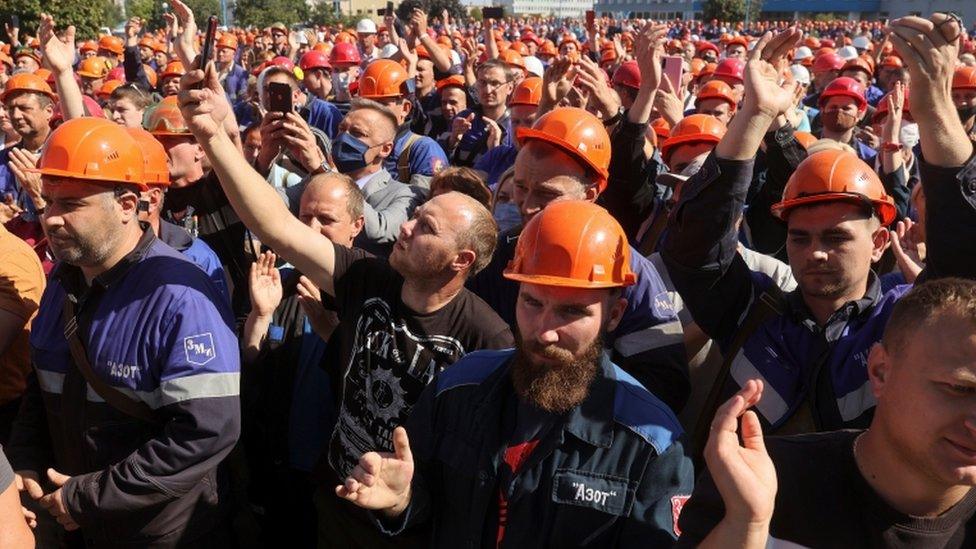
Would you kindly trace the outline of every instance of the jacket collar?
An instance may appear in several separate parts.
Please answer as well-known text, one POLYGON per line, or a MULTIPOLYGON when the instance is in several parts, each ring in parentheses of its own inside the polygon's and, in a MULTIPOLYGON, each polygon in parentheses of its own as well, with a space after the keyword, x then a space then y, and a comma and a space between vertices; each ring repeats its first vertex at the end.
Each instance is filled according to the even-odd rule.
MULTIPOLYGON (((847 302, 830 316, 826 328, 838 322, 845 324, 851 318, 859 316, 870 310, 879 300, 881 296, 881 287, 879 278, 873 271, 869 271, 869 277, 867 289, 863 297, 847 302)), ((800 287, 787 294, 787 301, 792 312, 794 319, 810 327, 817 328, 817 323, 803 298, 800 287)))
POLYGON ((362 187, 363 194, 368 197, 368 196, 389 185, 393 179, 390 174, 386 169, 382 168, 372 175, 362 187))
POLYGON ((149 248, 156 239, 154 232, 148 224, 140 223, 143 233, 135 248, 126 255, 113 266, 94 278, 90 287, 86 283, 80 268, 63 262, 59 262, 51 276, 60 281, 68 295, 76 302, 91 291, 97 288, 104 290, 110 287, 122 279, 132 266, 141 261, 145 256, 149 248))

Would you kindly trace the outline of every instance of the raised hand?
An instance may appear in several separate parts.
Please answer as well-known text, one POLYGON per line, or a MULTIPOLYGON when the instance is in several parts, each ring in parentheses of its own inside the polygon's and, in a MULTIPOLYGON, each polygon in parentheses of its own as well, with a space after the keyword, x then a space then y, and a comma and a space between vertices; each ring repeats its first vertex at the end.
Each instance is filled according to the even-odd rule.
POLYGON ((789 78, 784 79, 783 74, 788 74, 788 55, 802 35, 799 31, 794 28, 774 35, 768 31, 749 54, 745 69, 743 109, 746 113, 761 113, 773 118, 785 112, 792 107, 796 83, 789 78))
POLYGON ((738 393, 717 410, 711 426, 711 431, 704 452, 708 469, 723 500, 727 519, 738 525, 768 525, 772 517, 777 489, 777 480, 775 468, 765 448, 761 426, 755 412, 748 409, 760 400, 764 384, 758 380, 750 380, 738 393), (741 416, 741 446, 737 424, 741 416))
POLYGON ((370 452, 363 455, 351 474, 342 485, 336 487, 336 494, 354 503, 362 508, 381 511, 388 516, 393 517, 400 515, 406 508, 410 500, 410 487, 414 469, 414 464, 406 431, 403 427, 397 427, 393 433, 394 453, 384 453, 370 452))
POLYGON ((897 264, 907 283, 912 284, 923 269, 926 256, 926 246, 923 233, 924 225, 913 222, 910 218, 906 218, 902 221, 898 221, 894 230, 890 230, 890 239, 892 250, 897 264))
POLYGON ((545 113, 558 105, 569 93, 573 86, 573 81, 577 72, 572 61, 567 58, 560 57, 552 62, 545 70, 543 78, 542 96, 539 108, 540 114, 545 113))
POLYGON ((279 272, 275 265, 277 258, 274 253, 266 251, 259 256, 257 260, 251 264, 250 273, 250 283, 249 287, 252 309, 257 316, 263 318, 271 317, 282 299, 283 291, 279 272))
POLYGON ((174 13, 182 30, 179 35, 175 50, 177 55, 185 67, 189 68, 196 57, 196 43, 197 27, 194 15, 192 11, 185 3, 180 0, 172 0, 173 13, 174 13))
POLYGON ((903 116, 904 96, 904 83, 897 81, 888 96, 884 99, 887 103, 888 109, 888 115, 883 126, 881 138, 884 142, 900 143, 900 136, 901 124, 903 116))
POLYGON ((33 170, 36 168, 39 155, 21 148, 13 148, 10 152, 8 165, 20 185, 39 209, 44 207, 44 203, 41 197, 41 175, 33 170))
POLYGON ((323 306, 320 289, 303 274, 299 279, 296 289, 300 306, 307 317, 313 330, 324 341, 328 341, 339 322, 337 315, 334 311, 328 310, 323 306))
POLYGON ((211 61, 206 68, 206 72, 195 68, 186 73, 181 79, 180 85, 181 89, 178 96, 181 110, 188 127, 199 142, 211 140, 223 130, 223 124, 231 110, 224 91, 218 80, 215 67, 211 61), (201 81, 204 85, 199 89, 194 89, 201 81))
POLYGON ((43 60, 52 72, 59 73, 70 71, 74 62, 75 48, 75 27, 71 25, 67 28, 63 39, 58 37, 55 32, 55 22, 52 16, 42 13, 40 17, 39 38, 43 60))
POLYGON ((138 43, 138 36, 143 27, 143 23, 139 17, 133 17, 128 19, 124 28, 127 46, 136 46, 138 43))
POLYGON ((589 104, 594 110, 599 111, 601 117, 605 119, 616 114, 621 106, 621 102, 615 91, 609 87, 605 73, 596 63, 584 56, 580 59, 578 77, 578 85, 589 94, 589 104))
POLYGON ((633 51, 641 76, 641 87, 650 90, 657 90, 660 86, 663 72, 662 65, 662 60, 664 56, 664 43, 667 37, 667 25, 661 25, 649 23, 642 28, 635 41, 633 51))

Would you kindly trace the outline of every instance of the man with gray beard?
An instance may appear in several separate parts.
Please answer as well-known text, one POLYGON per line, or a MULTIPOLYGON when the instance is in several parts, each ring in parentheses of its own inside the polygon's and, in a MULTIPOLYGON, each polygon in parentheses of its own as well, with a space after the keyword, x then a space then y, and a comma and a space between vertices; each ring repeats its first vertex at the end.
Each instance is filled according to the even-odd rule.
POLYGON ((683 450, 681 429, 671 410, 604 354, 602 336, 618 324, 626 306, 621 289, 636 282, 629 261, 630 248, 623 230, 606 210, 586 201, 556 201, 527 223, 505 276, 520 284, 516 313, 518 326, 516 350, 473 352, 442 373, 425 390, 405 425, 393 431, 393 453, 366 452, 336 493, 369 511, 379 529, 391 535, 428 521, 435 525, 431 547, 484 547, 591 546, 654 547, 670 545, 678 535, 677 518, 693 482, 692 465, 683 450))

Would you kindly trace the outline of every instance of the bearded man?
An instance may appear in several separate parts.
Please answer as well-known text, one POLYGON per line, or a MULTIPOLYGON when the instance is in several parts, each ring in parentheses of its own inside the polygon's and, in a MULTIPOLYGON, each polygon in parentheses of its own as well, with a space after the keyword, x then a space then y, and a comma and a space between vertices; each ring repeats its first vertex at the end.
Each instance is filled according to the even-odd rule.
POLYGON ((669 408, 606 357, 601 337, 618 324, 627 304, 620 289, 636 281, 629 267, 630 248, 623 230, 606 210, 586 201, 561 201, 550 204, 526 225, 505 276, 520 283, 517 310, 518 329, 516 350, 475 352, 452 365, 428 386, 405 425, 393 431, 393 453, 367 452, 344 483, 336 488, 337 494, 370 511, 376 526, 392 535, 429 521, 437 525, 429 546, 534 547, 579 545, 652 547, 670 545, 677 536, 677 518, 693 480, 692 465, 683 450, 681 428, 669 408))

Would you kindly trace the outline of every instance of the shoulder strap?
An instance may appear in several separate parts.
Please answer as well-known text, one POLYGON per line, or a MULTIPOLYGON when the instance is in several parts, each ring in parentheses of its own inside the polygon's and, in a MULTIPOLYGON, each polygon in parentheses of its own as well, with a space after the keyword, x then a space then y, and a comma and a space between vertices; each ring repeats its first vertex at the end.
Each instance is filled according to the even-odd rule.
POLYGON ((723 391, 728 382, 732 363, 746 342, 766 320, 773 316, 782 314, 785 309, 785 300, 782 290, 773 282, 759 297, 752 305, 735 336, 731 345, 725 354, 724 358, 698 418, 692 437, 692 454, 696 467, 704 467, 703 454, 708 438, 714 416, 721 402, 723 391))
POLYGON ((63 313, 64 332, 74 363, 89 385, 97 394, 114 408, 130 416, 158 426, 160 423, 152 409, 143 402, 131 399, 109 385, 95 374, 88 359, 86 351, 77 330, 78 326, 74 304, 70 297, 66 296, 64 300, 63 313))
POLYGON ((398 178, 400 182, 405 184, 409 183, 410 175, 409 157, 413 144, 421 138, 418 134, 411 132, 408 138, 403 150, 398 158, 397 163, 398 178))

